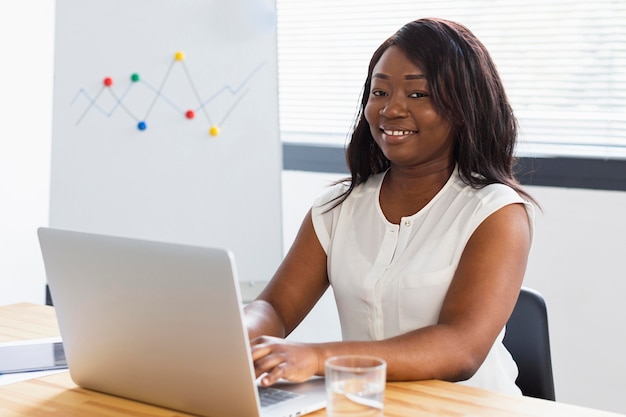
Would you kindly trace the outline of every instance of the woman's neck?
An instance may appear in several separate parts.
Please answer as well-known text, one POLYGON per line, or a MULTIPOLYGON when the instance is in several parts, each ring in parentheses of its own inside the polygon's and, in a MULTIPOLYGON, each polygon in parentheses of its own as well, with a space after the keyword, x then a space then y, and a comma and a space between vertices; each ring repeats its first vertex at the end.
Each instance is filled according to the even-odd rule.
POLYGON ((392 166, 384 178, 379 197, 380 206, 385 216, 390 222, 398 224, 402 217, 410 216, 418 212, 430 202, 445 185, 454 171, 456 165, 452 164, 448 166, 444 165, 423 167, 408 169, 392 166))

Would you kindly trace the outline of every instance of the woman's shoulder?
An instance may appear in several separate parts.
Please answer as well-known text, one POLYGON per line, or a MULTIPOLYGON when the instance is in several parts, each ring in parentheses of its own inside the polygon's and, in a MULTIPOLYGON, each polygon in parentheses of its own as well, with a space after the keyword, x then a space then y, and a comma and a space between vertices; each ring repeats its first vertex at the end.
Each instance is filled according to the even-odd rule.
MULTIPOLYGON (((323 191, 317 198, 314 203, 315 206, 330 204, 339 199, 350 189, 350 179, 336 182, 323 191)), ((384 176, 384 173, 380 173, 371 176, 364 182, 355 186, 350 193, 346 200, 350 199, 359 198, 367 194, 378 191, 381 181, 384 176)))
POLYGON ((345 181, 339 181, 329 186, 322 191, 317 197, 314 201, 313 206, 323 206, 332 202, 340 198, 349 188, 349 182, 345 181))
POLYGON ((535 213, 535 209, 533 203, 527 200, 509 185, 501 183, 492 183, 481 186, 472 186, 458 176, 455 179, 456 196, 450 196, 449 207, 456 207, 459 213, 463 212, 467 215, 480 221, 499 209, 511 204, 522 204, 525 208, 530 221, 534 221, 535 213))
POLYGON ((484 199, 496 199, 505 198, 521 202, 523 200, 517 191, 510 186, 502 183, 492 183, 484 186, 476 190, 476 194, 479 198, 484 199))
POLYGON ((513 188, 506 184, 497 182, 484 185, 475 186, 470 184, 466 181, 455 171, 455 179, 454 179, 457 190, 467 198, 479 201, 484 203, 501 201, 503 200, 511 202, 509 203, 520 202, 525 202, 521 195, 513 188))

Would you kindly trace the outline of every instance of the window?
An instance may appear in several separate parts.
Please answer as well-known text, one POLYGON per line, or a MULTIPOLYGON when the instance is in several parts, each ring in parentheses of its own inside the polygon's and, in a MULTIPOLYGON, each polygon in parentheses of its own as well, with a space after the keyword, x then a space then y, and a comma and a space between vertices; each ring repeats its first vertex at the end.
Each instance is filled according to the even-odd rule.
POLYGON ((284 142, 344 145, 353 122, 371 54, 382 41, 410 19, 435 16, 460 22, 472 30, 487 47, 498 67, 520 125, 520 143, 517 154, 528 156, 566 156, 626 159, 626 3, 622 0, 599 0, 592 2, 577 0, 528 0, 524 1, 456 0, 421 1, 397 0, 315 0, 277 0, 278 24, 279 82, 281 133, 284 142))

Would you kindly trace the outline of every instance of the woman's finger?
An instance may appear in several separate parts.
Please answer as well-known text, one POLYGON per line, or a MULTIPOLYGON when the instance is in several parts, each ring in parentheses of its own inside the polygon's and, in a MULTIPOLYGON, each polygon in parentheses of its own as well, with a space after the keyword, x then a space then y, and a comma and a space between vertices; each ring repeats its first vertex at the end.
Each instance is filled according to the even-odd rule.
POLYGON ((287 364, 284 362, 282 362, 275 366, 268 372, 266 374, 261 380, 261 384, 264 386, 268 386, 272 385, 282 378, 283 378, 287 364))
POLYGON ((252 360, 255 362, 260 359, 270 354, 272 350, 271 345, 263 344, 261 345, 252 346, 251 351, 252 360))

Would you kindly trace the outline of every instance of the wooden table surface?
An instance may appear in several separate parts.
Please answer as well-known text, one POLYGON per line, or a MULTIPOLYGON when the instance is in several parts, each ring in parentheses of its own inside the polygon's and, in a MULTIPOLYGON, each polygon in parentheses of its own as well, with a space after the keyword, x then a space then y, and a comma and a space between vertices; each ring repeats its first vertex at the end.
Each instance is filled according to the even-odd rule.
MULTIPOLYGON (((615 417, 623 415, 555 402, 525 397, 514 397, 442 381, 422 381, 416 382, 388 383, 385 395, 385 417, 431 417, 435 416, 448 417, 541 417, 615 417)), ((79 388, 72 381, 67 371, 58 374, 8 385, 0 386, 0 417, 27 416, 39 417, 56 416, 71 417, 76 416, 103 417, 107 416, 166 417, 182 417, 186 414, 79 388)), ((0 307, 0 342, 6 341, 53 337, 59 335, 54 308, 26 303, 0 307)), ((312 417, 326 416, 325 410, 308 415, 312 417)))
POLYGON ((35 339, 60 336, 54 308, 44 305, 25 303, 0 306, 0 342, 35 339))

